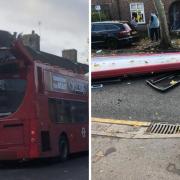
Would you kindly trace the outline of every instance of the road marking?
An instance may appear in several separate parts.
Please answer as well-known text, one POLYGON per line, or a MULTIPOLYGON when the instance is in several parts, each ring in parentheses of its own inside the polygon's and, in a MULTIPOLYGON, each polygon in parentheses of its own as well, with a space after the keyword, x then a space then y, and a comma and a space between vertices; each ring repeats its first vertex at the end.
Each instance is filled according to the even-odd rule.
POLYGON ((125 125, 136 126, 148 126, 152 123, 151 122, 137 121, 138 120, 134 121, 126 120, 110 119, 98 118, 93 117, 91 118, 92 122, 104 123, 115 124, 125 125))

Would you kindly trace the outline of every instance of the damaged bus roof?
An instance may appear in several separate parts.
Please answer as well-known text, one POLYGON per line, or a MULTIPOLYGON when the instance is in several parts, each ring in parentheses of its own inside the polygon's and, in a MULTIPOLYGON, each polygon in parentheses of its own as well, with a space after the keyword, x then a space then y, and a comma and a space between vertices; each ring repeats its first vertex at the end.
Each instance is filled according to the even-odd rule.
POLYGON ((75 63, 68 59, 61 57, 48 53, 40 51, 37 51, 27 46, 24 46, 20 38, 18 39, 17 39, 7 31, 1 31, 0 29, 0 65, 16 63, 17 61, 17 59, 23 59, 25 63, 31 63, 34 61, 39 61, 43 63, 55 66, 57 66, 64 69, 74 71, 72 72, 80 73, 84 74, 88 72, 88 65, 80 63, 75 63))
POLYGON ((180 52, 173 52, 175 53, 170 53, 150 54, 136 54, 112 56, 93 57, 91 63, 92 75, 92 79, 110 78, 113 77, 123 76, 135 74, 140 74, 156 72, 171 71, 176 70, 180 70, 180 52))

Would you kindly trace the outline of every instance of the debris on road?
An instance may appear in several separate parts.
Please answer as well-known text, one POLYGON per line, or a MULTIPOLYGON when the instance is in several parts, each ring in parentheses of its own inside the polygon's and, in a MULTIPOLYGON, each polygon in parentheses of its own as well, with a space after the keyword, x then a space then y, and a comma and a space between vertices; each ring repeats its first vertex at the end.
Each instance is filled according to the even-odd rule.
POLYGON ((174 73, 169 73, 163 74, 159 76, 154 77, 148 80, 146 80, 147 84, 154 88, 154 89, 158 90, 162 92, 164 92, 173 88, 177 86, 178 85, 180 85, 180 72, 172 72, 174 73))
POLYGON ((91 66, 91 70, 92 80, 111 78, 129 76, 127 75, 144 74, 148 74, 154 72, 154 73, 172 71, 176 70, 180 70, 180 52, 173 52, 175 53, 171 53, 147 54, 135 54, 123 55, 125 54, 114 56, 100 56, 92 57, 91 66))
POLYGON ((96 85, 92 85, 91 87, 92 89, 96 89, 103 88, 103 84, 98 84, 96 85))
POLYGON ((122 82, 122 78, 109 78, 111 79, 97 80, 92 82, 92 86, 90 87, 93 89, 102 88, 105 86, 103 85, 109 84, 122 82))

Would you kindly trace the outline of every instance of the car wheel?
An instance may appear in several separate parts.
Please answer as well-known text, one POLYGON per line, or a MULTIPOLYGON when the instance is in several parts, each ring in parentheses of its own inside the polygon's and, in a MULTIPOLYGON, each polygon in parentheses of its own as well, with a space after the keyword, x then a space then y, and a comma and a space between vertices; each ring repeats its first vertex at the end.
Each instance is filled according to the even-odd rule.
POLYGON ((61 161, 64 161, 68 159, 69 152, 69 148, 68 141, 66 137, 67 136, 61 136, 60 140, 59 141, 59 153, 60 155, 59 156, 61 161))
POLYGON ((107 47, 110 49, 117 49, 118 47, 118 41, 114 39, 111 39, 107 40, 107 47))

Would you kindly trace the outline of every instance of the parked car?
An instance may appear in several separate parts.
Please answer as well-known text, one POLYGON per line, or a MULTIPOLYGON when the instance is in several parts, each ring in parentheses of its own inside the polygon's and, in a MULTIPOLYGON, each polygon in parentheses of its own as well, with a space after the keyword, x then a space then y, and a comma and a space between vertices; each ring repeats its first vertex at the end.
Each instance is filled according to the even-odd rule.
POLYGON ((120 23, 128 24, 128 25, 131 29, 131 33, 130 31, 132 38, 133 36, 133 42, 136 42, 139 38, 140 35, 139 34, 138 30, 135 28, 137 27, 135 27, 128 21, 117 21, 120 23))
POLYGON ((136 30, 133 30, 127 22, 111 21, 106 21, 102 22, 93 22, 92 25, 92 34, 91 36, 92 48, 102 47, 106 47, 111 49, 115 49, 123 45, 130 44, 134 41, 134 37, 133 35, 135 31, 136 30))

